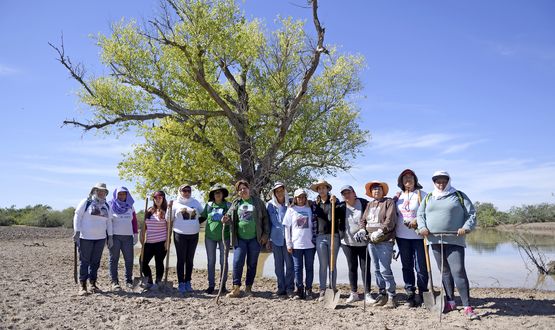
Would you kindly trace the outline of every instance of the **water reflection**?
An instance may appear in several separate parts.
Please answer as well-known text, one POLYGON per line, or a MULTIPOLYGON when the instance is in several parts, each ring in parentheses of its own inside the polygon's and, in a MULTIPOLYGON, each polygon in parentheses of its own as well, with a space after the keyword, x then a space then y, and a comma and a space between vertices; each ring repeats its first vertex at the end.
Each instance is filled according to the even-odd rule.
MULTIPOLYGON (((513 242, 511 233, 490 229, 480 229, 467 236, 467 248, 465 252, 467 272, 472 287, 529 288, 555 291, 555 276, 540 276, 534 266, 528 264, 527 258, 520 255, 517 245, 513 242)), ((535 244, 540 252, 544 254, 547 260, 555 260, 555 237, 547 235, 524 234, 527 239, 535 244)), ((262 252, 258 264, 257 276, 275 278, 273 254, 262 252)), ((338 283, 348 284, 347 260, 341 250, 337 262, 338 283)), ((195 268, 206 269, 207 265, 206 250, 202 236, 195 255, 195 268)), ((393 262, 392 267, 399 292, 403 291, 403 284, 400 259, 393 262)), ((170 258, 170 266, 174 267, 176 262, 175 249, 172 243, 170 258)), ((432 256, 433 275, 435 279, 439 279, 439 272, 432 256)), ((315 271, 314 282, 318 282, 318 260, 316 256, 314 267, 315 271)), ((138 264, 138 256, 141 249, 137 247, 135 251, 135 263, 138 264)), ((234 251, 230 251, 229 261, 231 270, 234 251)), ((372 265, 372 281, 374 286, 375 279, 372 265)))

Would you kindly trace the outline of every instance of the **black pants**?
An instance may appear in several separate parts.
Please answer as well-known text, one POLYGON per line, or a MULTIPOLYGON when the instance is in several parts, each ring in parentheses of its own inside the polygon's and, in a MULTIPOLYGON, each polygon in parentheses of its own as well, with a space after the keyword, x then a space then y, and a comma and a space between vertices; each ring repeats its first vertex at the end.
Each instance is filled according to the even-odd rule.
POLYGON ((145 243, 143 259, 142 266, 143 270, 143 274, 148 278, 148 282, 152 284, 152 273, 150 268, 148 264, 153 257, 155 258, 156 276, 156 283, 161 281, 163 277, 164 271, 164 261, 166 254, 165 244, 166 240, 161 242, 153 243, 145 243))
POLYGON ((351 285, 351 292, 357 292, 358 271, 359 263, 363 279, 366 274, 366 287, 365 292, 370 292, 371 283, 370 260, 371 262, 366 246, 350 246, 342 244, 341 246, 347 259, 349 272, 348 272, 350 287, 351 285), (364 270, 365 266, 366 262, 366 270, 364 270))
POLYGON ((193 268, 193 262, 195 253, 199 238, 199 234, 193 234, 189 235, 176 233, 174 231, 174 242, 176 250, 177 258, 176 270, 179 283, 190 282, 191 280, 193 268))

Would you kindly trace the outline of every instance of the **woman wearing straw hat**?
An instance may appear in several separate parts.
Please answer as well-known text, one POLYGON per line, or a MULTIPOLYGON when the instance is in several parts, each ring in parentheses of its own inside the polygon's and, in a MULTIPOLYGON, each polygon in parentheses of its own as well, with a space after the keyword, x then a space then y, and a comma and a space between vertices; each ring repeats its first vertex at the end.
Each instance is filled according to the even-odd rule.
POLYGON ((127 288, 133 288, 133 248, 138 240, 138 229, 136 213, 133 207, 134 201, 129 191, 126 187, 120 187, 114 190, 112 199, 110 205, 113 212, 113 245, 110 250, 110 273, 112 284, 112 289, 117 290, 121 289, 118 277, 118 266, 121 251, 125 262, 125 276, 127 288))
MULTIPOLYGON (((310 186, 311 190, 318 193, 318 195, 314 203, 312 203, 312 212, 317 220, 316 252, 317 251, 320 268, 319 269, 319 296, 318 301, 323 301, 328 281, 328 271, 333 274, 330 285, 332 289, 336 290, 337 262, 334 266, 333 272, 330 268, 331 244, 331 234, 332 208, 330 192, 333 186, 325 180, 321 179, 310 186)), ((340 241, 338 220, 336 217, 334 227, 334 259, 337 260, 337 256, 340 248, 340 241)))
POLYGON ((187 184, 183 184, 178 188, 179 196, 173 205, 174 221, 173 231, 174 233, 174 243, 176 251, 177 260, 176 265, 176 271, 178 279, 178 290, 181 294, 194 292, 191 283, 195 251, 198 244, 200 228, 200 222, 199 217, 203 210, 201 204, 192 196, 192 190, 191 186, 187 184))
POLYGON ((107 243, 109 250, 113 245, 112 211, 106 200, 108 190, 105 183, 97 183, 90 191, 88 198, 81 201, 76 209, 73 221, 74 229, 74 240, 79 248, 79 255, 80 267, 79 274, 80 286, 79 295, 85 295, 87 292, 87 280, 89 280, 91 287, 89 292, 94 293, 99 291, 97 284, 97 274, 106 240, 108 238, 107 243))
POLYGON ((275 294, 277 296, 286 296, 293 297, 294 283, 294 275, 292 255, 287 250, 287 246, 285 240, 285 229, 283 225, 283 219, 288 208, 289 204, 289 198, 284 184, 278 181, 273 186, 268 196, 270 200, 267 204, 267 209, 270 221, 270 241, 267 245, 267 249, 272 251, 274 259, 274 265, 278 288, 275 294))
POLYGON ((220 255, 220 280, 223 275, 223 281, 222 292, 227 292, 225 285, 227 278, 227 272, 222 271, 227 268, 227 260, 225 260, 225 248, 229 249, 229 243, 230 235, 229 226, 225 227, 224 232, 224 237, 222 237, 222 221, 223 215, 227 213, 231 205, 226 199, 229 194, 228 190, 219 183, 210 188, 208 202, 205 206, 201 214, 201 220, 206 219, 205 236, 205 244, 207 255, 208 283, 208 288, 204 291, 211 295, 215 290, 215 278, 216 250, 218 247, 220 255))
POLYGON ((455 284, 461 297, 464 309, 464 313, 470 320, 479 319, 470 304, 469 283, 465 267, 465 235, 474 229, 476 224, 476 212, 472 203, 466 194, 452 187, 449 173, 445 171, 436 171, 433 175, 434 190, 425 197, 418 210, 417 217, 418 229, 421 235, 427 237, 428 245, 432 248, 434 256, 442 274, 442 280, 447 300, 444 311, 448 312, 456 309, 454 297, 454 290, 455 284), (452 232, 457 234, 448 236, 434 234, 441 232, 452 232), (441 271, 441 264, 445 265, 441 271))
POLYGON ((426 260, 423 241, 423 237, 416 233, 417 225, 417 212, 419 206, 426 195, 422 188, 414 171, 410 169, 403 170, 398 178, 397 185, 401 190, 397 195, 396 201, 398 218, 396 228, 396 242, 399 248, 402 266, 402 271, 407 297, 407 303, 409 307, 418 307, 422 302, 422 293, 427 291, 428 273, 426 266, 426 260), (414 294, 418 287, 418 295, 414 294))
POLYGON ((264 202, 259 198, 251 194, 249 183, 245 180, 239 180, 235 185, 235 189, 239 197, 232 202, 232 206, 227 213, 222 219, 223 223, 231 221, 231 242, 234 248, 233 267, 233 288, 227 297, 239 297, 241 282, 245 260, 247 265, 246 284, 245 294, 248 296, 253 296, 252 287, 254 281, 258 262, 258 258, 261 248, 268 242, 270 229, 267 210, 264 202))
POLYGON ((379 293, 373 306, 383 306, 394 309, 397 305, 395 299, 396 285, 391 268, 397 213, 394 201, 386 196, 388 192, 388 185, 384 182, 376 181, 372 181, 365 184, 366 195, 374 199, 368 205, 361 219, 360 228, 357 237, 365 237, 369 236, 369 243, 368 248, 374 263, 375 271, 376 283, 379 289, 379 293))
POLYGON ((308 300, 312 299, 313 268, 315 249, 314 241, 315 233, 315 222, 312 214, 311 209, 308 205, 307 194, 303 188, 295 189, 293 203, 287 210, 283 220, 283 224, 285 228, 285 236, 288 253, 293 257, 296 291, 295 299, 304 299, 308 300), (306 274, 305 280, 303 283, 303 267, 306 274))

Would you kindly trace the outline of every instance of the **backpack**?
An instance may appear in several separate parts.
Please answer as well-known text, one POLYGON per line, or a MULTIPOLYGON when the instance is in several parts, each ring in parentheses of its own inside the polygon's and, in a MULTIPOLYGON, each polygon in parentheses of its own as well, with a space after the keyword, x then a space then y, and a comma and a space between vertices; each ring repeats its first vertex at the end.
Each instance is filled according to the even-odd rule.
MULTIPOLYGON (((88 198, 90 199, 87 199, 86 204, 84 211, 85 212, 87 211, 89 207, 92 203, 92 199, 88 198)), ((105 201, 105 204, 108 210, 110 210, 110 208, 109 204, 105 201)))

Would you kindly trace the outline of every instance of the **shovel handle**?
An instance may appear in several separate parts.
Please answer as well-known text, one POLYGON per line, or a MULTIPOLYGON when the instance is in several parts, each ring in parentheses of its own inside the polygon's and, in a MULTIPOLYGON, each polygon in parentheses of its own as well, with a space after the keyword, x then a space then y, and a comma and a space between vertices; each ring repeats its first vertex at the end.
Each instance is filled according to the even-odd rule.
POLYGON ((331 222, 332 220, 331 227, 331 247, 330 256, 331 254, 330 260, 330 273, 331 271, 332 273, 335 268, 335 260, 334 255, 335 241, 334 236, 335 238, 335 198, 331 199, 331 207, 332 217, 331 222))
POLYGON ((458 232, 456 231, 441 231, 437 232, 430 232, 431 235, 458 235, 458 232))

